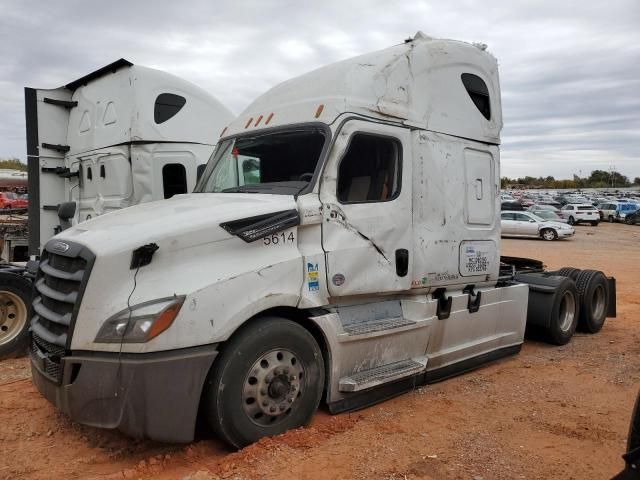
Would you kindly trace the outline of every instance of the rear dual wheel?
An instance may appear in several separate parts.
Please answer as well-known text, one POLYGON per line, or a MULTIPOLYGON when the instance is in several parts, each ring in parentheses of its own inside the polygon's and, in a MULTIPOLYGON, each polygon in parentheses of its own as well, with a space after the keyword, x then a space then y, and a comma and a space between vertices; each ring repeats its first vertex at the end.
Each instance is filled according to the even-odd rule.
POLYGON ((209 374, 205 387, 202 406, 208 424, 217 435, 233 446, 241 448, 263 437, 276 435, 307 424, 319 405, 324 385, 324 365, 321 351, 313 336, 299 324, 279 317, 264 317, 242 329, 227 342, 209 374))
POLYGON ((608 309, 608 285, 606 277, 602 272, 593 270, 583 270, 576 277, 576 286, 580 302, 580 308, 579 325, 580 329, 592 333, 596 333, 601 330, 605 322, 608 309))
POLYGON ((28 328, 29 330, 28 311, 32 294, 32 283, 24 277, 11 273, 0 273, 0 359, 10 358, 24 354, 27 348, 29 339, 28 328))
POLYGON ((547 330, 547 338, 549 342, 558 345, 563 345, 569 342, 575 332, 578 322, 579 307, 578 300, 578 295, 575 284, 570 278, 566 278, 558 285, 552 300, 553 304, 551 310, 550 324, 547 330))

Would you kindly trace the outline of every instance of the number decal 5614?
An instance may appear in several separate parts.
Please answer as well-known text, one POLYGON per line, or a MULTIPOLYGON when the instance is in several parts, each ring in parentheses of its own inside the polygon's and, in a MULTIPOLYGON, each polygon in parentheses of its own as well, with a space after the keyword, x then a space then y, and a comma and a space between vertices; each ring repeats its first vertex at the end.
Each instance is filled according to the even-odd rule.
POLYGON ((263 237, 263 242, 265 246, 285 245, 286 244, 295 242, 295 237, 294 232, 288 232, 290 233, 284 232, 277 233, 267 236, 263 237))

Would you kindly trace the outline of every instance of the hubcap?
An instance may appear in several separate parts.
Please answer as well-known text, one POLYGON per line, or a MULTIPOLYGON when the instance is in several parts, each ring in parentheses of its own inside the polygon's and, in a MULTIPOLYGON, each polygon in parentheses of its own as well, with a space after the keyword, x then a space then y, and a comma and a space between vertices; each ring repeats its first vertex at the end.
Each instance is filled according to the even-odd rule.
POLYGON ((576 309, 576 304, 575 297, 571 291, 566 291, 563 295, 560 305, 559 312, 559 319, 560 329, 563 333, 569 331, 574 320, 576 309))
POLYGON ((593 314, 593 319, 598 320, 603 316, 605 308, 605 302, 606 297, 604 289, 602 285, 597 285, 595 289, 592 297, 591 306, 593 314))
POLYGON ((554 238, 554 234, 552 231, 548 230, 546 230, 543 235, 546 240, 551 240, 554 238))
POLYGON ((2 291, 0 294, 0 345, 6 344, 16 338, 23 330, 27 321, 27 309, 25 304, 19 296, 9 291, 2 291))
POLYGON ((294 353, 285 349, 279 349, 265 353, 254 363, 245 379, 242 394, 242 403, 244 411, 253 422, 261 426, 270 426, 278 423, 288 416, 297 399, 301 396, 304 385, 304 367, 302 363, 294 353))

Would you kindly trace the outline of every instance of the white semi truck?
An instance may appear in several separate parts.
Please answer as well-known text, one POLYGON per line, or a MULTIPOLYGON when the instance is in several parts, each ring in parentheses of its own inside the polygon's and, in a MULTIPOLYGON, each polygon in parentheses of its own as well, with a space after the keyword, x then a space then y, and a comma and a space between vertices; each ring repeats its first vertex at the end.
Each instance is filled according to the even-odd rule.
MULTIPOLYGON (((233 116, 221 103, 203 90, 188 82, 167 73, 133 64, 125 59, 121 59, 58 89, 25 89, 29 194, 28 237, 30 258, 37 258, 46 242, 63 229, 103 214, 133 205, 192 191, 222 129, 232 120, 233 116)), ((3 264, 0 270, 0 358, 26 351, 29 325, 27 312, 32 288, 32 277, 23 265, 3 264)))
POLYGON ((615 280, 599 272, 566 268, 558 272, 544 272, 539 261, 500 257, 499 146, 502 121, 497 61, 482 46, 418 35, 413 39, 384 50, 333 64, 285 82, 262 95, 226 128, 194 193, 132 207, 67 229, 45 244, 37 279, 31 324, 33 381, 42 394, 75 421, 162 441, 187 442, 193 439, 197 420, 203 420, 220 438, 238 447, 307 423, 322 400, 333 413, 364 407, 421 385, 454 375, 520 350, 527 325, 540 328, 552 343, 567 343, 578 326, 595 333, 615 310, 615 280))

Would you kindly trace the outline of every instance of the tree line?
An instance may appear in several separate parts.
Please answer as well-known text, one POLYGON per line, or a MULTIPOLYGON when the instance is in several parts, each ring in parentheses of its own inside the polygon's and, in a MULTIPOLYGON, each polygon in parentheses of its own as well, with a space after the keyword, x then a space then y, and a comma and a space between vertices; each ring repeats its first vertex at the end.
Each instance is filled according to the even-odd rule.
POLYGON ((0 158, 0 169, 11 169, 23 171, 27 171, 27 165, 23 163, 17 158, 0 158))
POLYGON ((585 188, 602 188, 640 186, 640 177, 635 177, 632 183, 627 176, 614 171, 610 172, 602 170, 593 170, 589 177, 580 177, 574 174, 573 179, 556 179, 552 176, 542 177, 536 177, 528 176, 515 178, 501 177, 501 188, 507 188, 514 185, 530 188, 562 189, 585 188))

